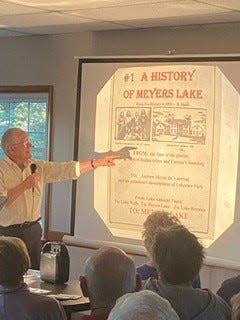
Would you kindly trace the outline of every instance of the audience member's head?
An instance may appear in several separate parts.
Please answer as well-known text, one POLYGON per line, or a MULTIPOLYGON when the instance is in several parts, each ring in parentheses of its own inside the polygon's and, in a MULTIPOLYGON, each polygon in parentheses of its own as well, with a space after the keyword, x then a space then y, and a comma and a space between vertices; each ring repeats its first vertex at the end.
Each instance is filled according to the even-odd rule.
POLYGON ((8 237, 0 236, 0 285, 9 286, 16 285, 23 281, 23 276, 30 267, 30 260, 28 252, 26 247, 24 243, 21 239, 13 237, 8 237))
POLYGON ((231 319, 234 320, 240 320, 240 293, 236 294, 232 297, 230 301, 232 308, 232 315, 231 319))
POLYGON ((162 280, 170 284, 176 285, 187 284, 191 282, 199 272, 204 258, 203 247, 199 242, 195 235, 190 232, 189 230, 182 226, 173 226, 162 232, 160 232, 156 235, 153 247, 153 260, 160 273, 160 276, 162 280))
POLYGON ((170 227, 174 225, 180 225, 180 221, 174 216, 173 216, 166 212, 162 211, 156 211, 148 216, 143 225, 143 239, 145 247, 149 255, 152 256, 152 249, 155 237, 157 233, 170 227))
POLYGON ((179 317, 173 309, 168 301, 158 295, 158 294, 148 290, 141 290, 143 291, 132 293, 126 294, 117 300, 116 304, 112 310, 109 315, 108 320, 150 320, 179 320, 179 317))
POLYGON ((121 250, 115 247, 103 247, 95 252, 86 262, 85 269, 85 277, 80 277, 81 287, 84 295, 90 299, 92 314, 95 309, 95 314, 99 314, 101 308, 105 308, 109 312, 119 297, 126 293, 133 292, 141 288, 141 278, 136 274, 135 267, 133 260, 121 250))

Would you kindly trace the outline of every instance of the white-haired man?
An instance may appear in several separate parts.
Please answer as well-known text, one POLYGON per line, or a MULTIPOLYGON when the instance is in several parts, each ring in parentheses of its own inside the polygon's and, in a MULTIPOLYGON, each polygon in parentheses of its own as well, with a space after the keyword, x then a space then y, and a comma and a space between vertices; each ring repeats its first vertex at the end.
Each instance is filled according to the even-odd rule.
POLYGON ((110 166, 114 165, 114 160, 121 157, 116 153, 112 153, 96 160, 82 161, 57 162, 43 161, 32 159, 31 152, 32 144, 26 132, 19 128, 9 128, 3 135, 1 141, 1 146, 6 156, 0 160, 0 196, 6 199, 5 203, 0 206, 0 235, 17 237, 22 239, 26 245, 30 256, 32 268, 39 268, 41 247, 41 241, 42 229, 38 222, 40 218, 40 207, 44 183, 50 183, 67 179, 77 179, 81 173, 91 170, 101 166, 110 166))
POLYGON ((118 299, 116 304, 109 314, 108 320, 145 320, 149 319, 154 320, 179 320, 179 317, 173 309, 168 301, 157 294, 148 290, 141 290, 143 291, 123 295, 122 297, 118 299))
POLYGON ((81 319, 88 320, 106 320, 110 311, 113 307, 117 299, 126 293, 128 293, 140 290, 141 286, 141 280, 140 275, 136 274, 135 267, 133 260, 121 250, 115 247, 103 247, 95 252, 86 262, 85 269, 85 275, 80 277, 80 283, 84 296, 89 297, 91 308, 91 316, 85 316, 81 319))

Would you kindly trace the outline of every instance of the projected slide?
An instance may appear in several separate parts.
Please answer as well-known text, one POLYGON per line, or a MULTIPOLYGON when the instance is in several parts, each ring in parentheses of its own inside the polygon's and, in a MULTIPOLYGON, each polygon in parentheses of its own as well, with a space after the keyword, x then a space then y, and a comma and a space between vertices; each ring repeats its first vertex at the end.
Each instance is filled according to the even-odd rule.
MULTIPOLYGON (((185 226, 203 238, 213 238, 216 231, 216 221, 217 191, 219 187, 219 165, 221 161, 221 145, 220 138, 224 131, 223 119, 232 108, 235 102, 239 109, 239 94, 219 68, 215 66, 175 64, 177 65, 165 65, 118 68, 103 85, 97 96, 96 115, 95 147, 99 150, 107 144, 111 150, 117 150, 125 146, 136 147, 131 153, 132 161, 121 161, 111 172, 108 178, 108 189, 107 203, 104 210, 108 210, 106 224, 115 235, 129 235, 130 229, 134 237, 141 237, 141 227, 148 214, 157 210, 165 210, 178 217, 185 226)), ((102 203, 102 197, 95 196, 95 208, 97 213, 102 203)), ((95 179, 100 179, 100 175, 96 172, 95 179)), ((233 187, 233 200, 235 195, 235 191, 233 187)))
MULTIPOLYGON (((228 234, 235 234, 232 230, 239 218, 240 200, 236 193, 238 183, 240 103, 240 57, 184 57, 135 57, 125 58, 113 57, 85 58, 79 59, 78 95, 76 113, 75 142, 74 146, 75 159, 93 159, 110 150, 115 151, 130 147, 132 160, 126 159, 117 160, 115 166, 110 168, 102 167, 81 176, 72 187, 72 211, 74 230, 73 241, 99 241, 142 246, 142 225, 148 215, 155 211, 166 211, 179 218, 182 223, 200 238, 205 248, 211 251, 211 256, 218 256, 218 244, 224 242, 228 234)), ((228 247, 223 256, 228 257, 228 247)))

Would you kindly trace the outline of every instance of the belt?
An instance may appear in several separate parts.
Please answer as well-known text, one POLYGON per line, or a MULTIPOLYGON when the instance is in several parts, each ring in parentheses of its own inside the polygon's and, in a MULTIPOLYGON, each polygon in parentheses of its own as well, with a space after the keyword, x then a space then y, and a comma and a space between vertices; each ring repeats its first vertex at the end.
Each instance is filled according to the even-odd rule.
POLYGON ((20 224, 15 224, 7 226, 3 227, 5 226, 0 226, 0 228, 26 228, 30 227, 35 224, 41 220, 41 218, 40 216, 37 220, 33 221, 27 221, 20 224))

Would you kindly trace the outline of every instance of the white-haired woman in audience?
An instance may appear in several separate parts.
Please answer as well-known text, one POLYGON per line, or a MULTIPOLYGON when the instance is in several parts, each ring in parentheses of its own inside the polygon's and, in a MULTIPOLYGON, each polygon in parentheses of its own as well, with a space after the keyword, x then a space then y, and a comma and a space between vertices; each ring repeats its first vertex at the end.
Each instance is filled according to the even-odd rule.
POLYGON ((108 320, 180 320, 176 313, 171 306, 169 302, 155 293, 147 290, 141 290, 143 291, 123 295, 122 297, 118 299, 116 304, 112 310, 109 315, 108 320))

